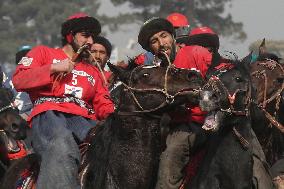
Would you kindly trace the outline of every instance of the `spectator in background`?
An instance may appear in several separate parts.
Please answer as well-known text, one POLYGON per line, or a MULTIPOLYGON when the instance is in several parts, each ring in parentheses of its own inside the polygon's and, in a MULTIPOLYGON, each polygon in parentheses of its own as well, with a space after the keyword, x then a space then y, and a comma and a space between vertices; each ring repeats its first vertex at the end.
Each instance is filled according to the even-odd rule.
MULTIPOLYGON (((11 79, 13 73, 5 73, 4 69, 3 71, 3 86, 7 88, 10 88, 13 93, 15 98, 14 103, 15 106, 19 109, 21 117, 22 116, 26 121, 27 119, 27 118, 30 113, 33 106, 28 94, 24 92, 17 92, 15 89, 11 79)), ((17 66, 19 62, 20 62, 22 58, 24 58, 26 54, 30 51, 32 47, 28 45, 23 45, 25 46, 21 46, 15 56, 15 62, 17 66)))
POLYGON ((94 65, 99 68, 100 71, 104 80, 105 84, 107 84, 109 83, 109 79, 111 75, 111 72, 109 71, 105 71, 105 68, 107 61, 108 63, 111 56, 112 48, 111 42, 110 44, 109 40, 104 37, 100 36, 96 36, 94 39, 94 44, 92 45, 90 50, 91 54, 90 58, 93 65, 94 65))
POLYGON ((176 43, 179 48, 186 46, 189 36, 188 37, 190 30, 190 25, 188 20, 186 16, 180 13, 170 13, 172 14, 168 15, 166 19, 171 22, 174 27, 176 35, 175 40, 176 38, 176 43))

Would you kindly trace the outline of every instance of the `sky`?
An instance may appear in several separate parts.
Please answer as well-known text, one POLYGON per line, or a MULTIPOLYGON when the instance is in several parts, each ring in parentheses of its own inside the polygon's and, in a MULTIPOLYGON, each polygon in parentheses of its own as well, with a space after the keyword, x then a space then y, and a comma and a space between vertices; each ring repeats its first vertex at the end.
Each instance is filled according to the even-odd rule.
MULTIPOLYGON (((232 0, 231 6, 226 8, 226 12, 231 13, 234 21, 241 22, 243 23, 243 29, 247 35, 247 39, 242 42, 236 42, 229 38, 220 38, 220 51, 228 50, 236 53, 240 57, 246 56, 249 52, 248 48, 251 43, 257 40, 260 40, 264 38, 268 40, 284 40, 284 0, 232 0)), ((109 31, 105 28, 102 29, 106 32, 106 36, 115 46, 119 48, 119 60, 126 58, 126 56, 132 56, 137 55, 137 52, 143 51, 137 43, 137 39, 138 31, 140 26, 137 22, 133 24, 123 26, 123 30, 114 33, 109 31), (129 49, 124 47, 129 46, 134 46, 135 46, 134 50, 129 49)), ((108 15, 116 15, 123 11, 128 11, 129 9, 127 4, 117 7, 112 6, 109 0, 102 0, 102 4, 98 14, 101 14, 107 10, 108 15)))
POLYGON ((284 40, 284 21, 283 23, 284 15, 284 0, 232 0, 232 8, 227 8, 226 12, 227 11, 231 13, 234 21, 243 22, 243 28, 247 35, 247 39, 242 43, 230 43, 230 40, 226 39, 221 39, 221 49, 234 50, 241 56, 245 56, 248 52, 248 48, 251 43, 257 40, 265 38, 268 40, 284 40))

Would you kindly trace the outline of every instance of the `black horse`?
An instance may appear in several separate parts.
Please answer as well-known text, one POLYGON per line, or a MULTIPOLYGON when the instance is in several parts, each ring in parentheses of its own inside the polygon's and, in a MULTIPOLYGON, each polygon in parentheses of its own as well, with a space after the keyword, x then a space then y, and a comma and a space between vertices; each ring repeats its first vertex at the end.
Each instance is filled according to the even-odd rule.
POLYGON ((129 70, 120 68, 110 65, 111 70, 118 75, 122 83, 122 88, 117 111, 106 122, 102 127, 98 127, 95 135, 87 152, 83 161, 83 166, 81 172, 81 182, 83 188, 96 188, 101 189, 105 188, 138 189, 146 189, 154 188, 158 166, 159 158, 161 151, 161 135, 159 123, 162 113, 168 111, 170 108, 186 102, 197 103, 197 93, 194 91, 202 86, 202 80, 200 74, 194 71, 174 68, 173 66, 164 67, 150 66, 139 66, 129 70))
MULTIPOLYGON (((253 170, 254 160, 253 156, 255 149, 259 145, 255 137, 251 128, 250 109, 251 99, 254 99, 253 90, 250 78, 249 65, 247 62, 250 62, 251 56, 247 56, 242 62, 238 62, 234 64, 229 64, 217 70, 205 85, 201 94, 201 99, 200 104, 202 109, 209 112, 205 120, 203 128, 209 131, 215 131, 209 135, 207 148, 207 152, 196 175, 187 187, 193 189, 203 189, 207 188, 214 189, 247 189, 258 188, 256 183, 252 182, 254 174, 253 170)), ((269 175, 264 174, 265 178, 269 183, 265 186, 261 186, 268 189, 273 187, 269 175)))
POLYGON ((23 140, 26 136, 26 131, 28 127, 28 126, 25 120, 20 117, 19 112, 12 104, 13 96, 12 92, 8 89, 2 88, 0 88, 0 179, 3 177, 6 172, 6 170, 11 164, 11 162, 9 158, 8 159, 8 154, 12 154, 17 152, 20 150, 21 146, 18 145, 17 140, 23 140))
MULTIPOLYGON (((113 65, 109 65, 113 73, 117 75, 122 83, 121 91, 116 112, 105 121, 93 129, 86 139, 86 143, 80 145, 89 147, 81 149, 83 154, 80 171, 80 181, 83 188, 96 188, 101 189, 106 188, 137 189, 154 188, 158 166, 159 158, 161 151, 161 135, 159 122, 163 113, 169 110, 173 107, 189 102, 194 103, 198 103, 198 93, 203 83, 201 76, 198 72, 182 69, 178 69, 172 66, 161 67, 153 66, 138 66, 131 62, 128 68, 124 69, 113 65)), ((23 160, 26 166, 21 163, 9 170, 10 179, 6 176, 4 186, 10 188, 15 188, 20 173, 28 169, 32 175, 32 179, 37 179, 34 173, 38 172, 39 160, 35 157, 28 157, 23 160)), ((29 184, 29 189, 34 184, 29 184)))

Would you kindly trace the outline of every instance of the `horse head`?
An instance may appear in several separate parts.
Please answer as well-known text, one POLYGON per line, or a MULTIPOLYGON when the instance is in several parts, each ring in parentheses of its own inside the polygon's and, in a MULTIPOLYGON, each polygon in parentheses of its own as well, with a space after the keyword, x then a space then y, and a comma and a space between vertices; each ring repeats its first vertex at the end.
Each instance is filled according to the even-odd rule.
POLYGON ((259 48, 259 55, 257 61, 251 64, 250 67, 252 79, 252 82, 255 87, 257 96, 257 104, 265 107, 267 103, 271 102, 277 96, 283 91, 284 71, 283 67, 279 62, 280 58, 274 54, 272 53, 267 52, 267 50, 265 44, 265 40, 264 38, 259 48))
POLYGON ((20 148, 17 143, 16 140, 21 140, 25 138, 26 136, 26 130, 28 127, 27 123, 19 114, 18 110, 14 108, 13 103, 12 105, 13 96, 12 92, 8 89, 2 88, 0 88, 0 141, 2 148, 3 151, 1 153, 3 156, 8 154, 6 153, 14 153, 20 150, 20 148))
POLYGON ((232 116, 247 116, 251 99, 252 91, 248 64, 245 62, 249 62, 251 57, 251 53, 250 55, 240 62, 238 61, 234 63, 226 64, 221 65, 216 72, 212 75, 208 81, 204 86, 201 92, 200 106, 203 110, 208 112, 203 128, 207 130, 217 131, 223 123, 229 124, 236 121, 232 116))
POLYGON ((274 54, 268 52, 265 46, 265 39, 259 47, 259 55, 258 59, 254 62, 250 64, 251 75, 252 83, 255 89, 256 95, 256 100, 253 104, 251 113, 252 117, 252 125, 255 132, 261 144, 265 154, 268 162, 272 165, 279 157, 282 157, 283 151, 283 145, 284 145, 282 137, 284 131, 284 127, 283 125, 284 121, 283 116, 284 112, 283 101, 284 79, 284 71, 283 66, 280 62, 279 64, 280 58, 274 54))
POLYGON ((187 102, 194 103, 198 103, 198 94, 203 82, 202 78, 199 72, 193 71, 195 70, 179 69, 172 65, 168 66, 140 66, 130 61, 128 68, 123 68, 109 64, 110 69, 114 74, 118 76, 122 83, 124 95, 120 97, 125 99, 123 101, 128 103, 120 103, 119 109, 122 111, 135 112, 154 112, 168 106, 168 105, 172 106, 180 104, 187 102), (123 104, 127 104, 127 106, 123 106, 123 104))

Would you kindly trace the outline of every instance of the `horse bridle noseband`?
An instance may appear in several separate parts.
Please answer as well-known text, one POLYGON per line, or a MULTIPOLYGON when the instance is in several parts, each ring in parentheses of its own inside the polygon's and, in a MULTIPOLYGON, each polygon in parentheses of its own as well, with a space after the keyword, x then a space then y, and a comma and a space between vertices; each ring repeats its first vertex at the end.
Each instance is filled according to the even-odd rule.
MULTIPOLYGON (((141 110, 137 110, 132 112, 133 113, 149 113, 154 112, 164 107, 173 103, 176 96, 180 95, 181 94, 183 90, 182 90, 178 92, 173 95, 170 95, 168 92, 168 73, 171 67, 172 69, 173 67, 173 66, 169 59, 168 55, 165 52, 164 54, 166 57, 169 64, 166 69, 165 75, 164 78, 164 88, 162 89, 157 88, 145 89, 141 89, 133 87, 131 87, 131 80, 134 73, 137 70, 144 67, 143 65, 135 68, 131 71, 128 86, 126 83, 122 82, 122 84, 130 94, 136 104, 141 110), (154 108, 145 110, 141 104, 138 100, 134 93, 135 92, 157 92, 162 93, 166 97, 164 102, 162 103, 158 106, 154 108)), ((150 66, 152 68, 158 67, 160 66, 150 66)), ((127 112, 119 112, 119 114, 123 114, 127 112)), ((146 67, 149 67, 149 66, 146 66, 146 67)))
POLYGON ((236 91, 231 95, 229 91, 220 79, 220 75, 228 71, 229 70, 225 69, 223 70, 219 70, 219 74, 210 77, 210 78, 206 84, 204 85, 203 89, 212 88, 214 92, 216 92, 220 95, 222 95, 222 91, 224 91, 225 92, 229 102, 229 107, 221 107, 220 111, 225 112, 230 114, 234 114, 240 116, 247 116, 248 114, 251 101, 251 85, 249 81, 248 88, 245 103, 246 106, 243 111, 239 110, 235 110, 234 106, 236 94, 241 91, 240 89, 236 89, 236 91))
MULTIPOLYGON (((283 82, 281 88, 277 90, 274 94, 272 94, 270 98, 267 99, 267 89, 268 81, 267 77, 266 70, 258 70, 250 74, 253 76, 259 79, 264 78, 264 82, 265 86, 264 87, 264 91, 263 102, 259 104, 256 104, 264 113, 266 117, 270 122, 273 125, 283 133, 284 133, 284 127, 276 118, 277 111, 279 110, 279 106, 281 99, 281 93, 283 92, 284 88, 284 84, 283 82), (273 116, 266 110, 267 104, 268 104, 274 100, 276 100, 274 116, 273 116)), ((258 62, 258 64, 267 68, 271 70, 274 70, 277 66, 281 69, 283 76, 284 74, 284 70, 282 66, 274 60, 269 59, 265 59, 269 61, 270 62, 258 62)))
MULTIPOLYGON (((222 81, 219 78, 221 74, 226 72, 229 70, 225 69, 221 69, 223 70, 218 70, 219 74, 210 77, 210 78, 206 84, 204 85, 203 89, 206 89, 211 87, 214 93, 216 93, 215 92, 222 96, 222 91, 226 93, 229 103, 229 107, 227 108, 222 108, 220 104, 220 111, 238 116, 248 116, 251 100, 251 83, 249 82, 247 88, 248 86, 248 88, 245 101, 245 106, 244 110, 235 110, 234 106, 236 94, 241 91, 240 89, 236 89, 236 91, 231 95, 229 91, 222 81)), ((237 137, 237 138, 244 149, 247 150, 249 147, 249 143, 234 126, 232 129, 233 134, 237 137)))

